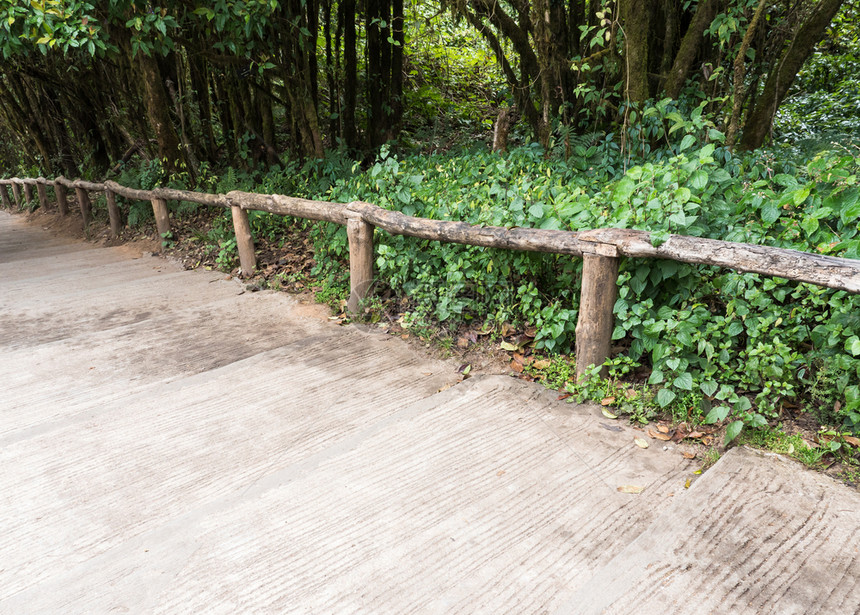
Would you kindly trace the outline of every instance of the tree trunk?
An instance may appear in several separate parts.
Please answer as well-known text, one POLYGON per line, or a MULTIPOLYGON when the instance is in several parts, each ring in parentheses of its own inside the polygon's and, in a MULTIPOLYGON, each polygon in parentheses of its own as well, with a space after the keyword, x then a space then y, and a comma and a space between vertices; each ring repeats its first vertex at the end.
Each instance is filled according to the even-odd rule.
POLYGON ((800 27, 791 43, 776 66, 770 71, 762 92, 745 124, 739 147, 744 150, 756 149, 762 145, 770 130, 775 113, 788 91, 801 67, 825 33, 827 28, 845 0, 820 0, 800 27))
POLYGON ((704 31, 714 19, 719 0, 701 0, 694 16, 682 40, 680 48, 676 55, 665 84, 665 92, 667 96, 674 99, 678 97, 695 61, 704 38, 704 31))
POLYGON ((768 0, 760 0, 752 18, 748 25, 747 29, 734 61, 733 72, 732 112, 726 135, 726 145, 730 148, 734 146, 743 103, 745 96, 745 79, 746 73, 745 68, 746 54, 768 0))
POLYGON ((649 40, 652 5, 653 0, 619 0, 618 12, 623 30, 624 42, 624 77, 625 81, 623 89, 626 98, 629 102, 640 103, 650 98, 650 90, 648 80, 649 52, 649 40))
POLYGON ((162 82, 157 63, 154 58, 138 53, 138 66, 145 91, 145 104, 149 121, 155 134, 158 145, 159 155, 167 171, 177 171, 182 165, 182 159, 179 139, 169 113, 170 104, 162 82))
POLYGON ((343 137, 348 148, 357 150, 358 144, 355 117, 358 84, 357 69, 356 35, 355 18, 355 0, 344 0, 341 4, 341 9, 343 13, 344 43, 344 59, 345 65, 343 115, 343 137))

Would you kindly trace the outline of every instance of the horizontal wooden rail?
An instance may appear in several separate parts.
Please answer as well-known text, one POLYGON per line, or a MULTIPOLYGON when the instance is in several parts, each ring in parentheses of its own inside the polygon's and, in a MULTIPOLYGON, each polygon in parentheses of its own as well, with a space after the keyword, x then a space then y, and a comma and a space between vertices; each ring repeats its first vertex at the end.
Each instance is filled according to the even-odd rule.
POLYGON ((33 198, 31 186, 37 186, 42 207, 48 209, 46 186, 54 186, 59 211, 64 216, 67 211, 66 193, 70 188, 76 192, 85 224, 89 214, 89 192, 102 191, 106 193, 113 235, 119 234, 120 218, 114 195, 151 202, 159 233, 165 236, 171 231, 166 201, 185 201, 231 209, 242 271, 249 276, 256 267, 253 241, 246 211, 252 210, 340 224, 347 227, 350 250, 350 296, 347 307, 355 312, 373 287, 373 233, 375 226, 387 233, 437 241, 500 249, 561 254, 584 258, 582 290, 576 333, 577 375, 583 375, 590 365, 601 365, 609 356, 620 257, 664 259, 727 268, 860 293, 860 261, 773 247, 671 234, 661 246, 652 246, 648 231, 612 228, 580 231, 568 231, 474 225, 463 222, 415 218, 362 201, 342 204, 283 196, 232 191, 224 195, 163 188, 143 190, 126 187, 110 180, 100 183, 58 177, 54 180, 23 178, 0 179, 0 194, 4 206, 22 206, 22 188, 27 202, 33 198), (12 187, 13 199, 9 198, 6 186, 12 187))

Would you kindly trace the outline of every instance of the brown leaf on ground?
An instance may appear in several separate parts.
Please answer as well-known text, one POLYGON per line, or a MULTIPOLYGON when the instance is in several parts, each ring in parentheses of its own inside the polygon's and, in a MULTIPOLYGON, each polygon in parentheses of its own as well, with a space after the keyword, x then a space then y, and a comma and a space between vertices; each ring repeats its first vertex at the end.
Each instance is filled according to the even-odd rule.
POLYGON ((515 359, 511 359, 510 365, 511 369, 517 373, 522 374, 524 368, 523 364, 515 359))
POLYGON ((600 403, 604 406, 609 406, 615 403, 616 399, 615 397, 607 397, 603 399, 602 399, 600 403))
POLYGON ((672 438, 667 434, 652 430, 653 429, 648 429, 646 432, 649 437, 663 441, 668 441, 672 438))
POLYGON ((546 369, 552 365, 552 361, 544 359, 545 360, 541 360, 535 361, 532 365, 535 369, 540 370, 546 369))
POLYGON ((689 433, 684 437, 691 439, 697 439, 702 438, 705 434, 699 431, 694 431, 689 433))
POLYGON ((685 459, 695 459, 697 455, 696 454, 696 453, 684 451, 682 454, 685 459))
POLYGON ((854 446, 860 447, 860 438, 859 438, 852 436, 843 436, 843 439, 848 443, 854 446))
POLYGON ((640 494, 644 489, 644 487, 637 486, 633 485, 622 485, 617 488, 618 492, 629 494, 640 494))
POLYGON ((465 337, 459 337, 457 340, 457 347, 462 348, 460 349, 465 349, 469 347, 469 340, 465 337))
POLYGON ((664 434, 668 434, 669 432, 669 427, 665 425, 658 425, 657 427, 657 431, 664 434))

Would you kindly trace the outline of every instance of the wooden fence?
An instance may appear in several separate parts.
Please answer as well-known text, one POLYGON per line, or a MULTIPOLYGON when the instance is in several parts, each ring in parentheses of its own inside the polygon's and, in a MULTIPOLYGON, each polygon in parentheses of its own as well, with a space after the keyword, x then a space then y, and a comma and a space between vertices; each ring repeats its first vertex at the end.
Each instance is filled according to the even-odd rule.
POLYGON ((346 225, 349 245, 350 291, 348 310, 355 312, 370 290, 373 278, 373 234, 376 227, 388 233, 438 241, 493 248, 562 254, 583 258, 581 298, 576 331, 576 369, 579 376, 591 365, 601 365, 610 355, 614 305, 617 297, 618 266, 621 257, 654 258, 723 267, 743 272, 750 272, 860 293, 860 261, 771 247, 676 235, 658 247, 652 246, 648 231, 611 228, 573 232, 569 231, 478 226, 462 222, 417 218, 362 202, 343 204, 236 191, 221 195, 162 188, 151 190, 132 189, 110 181, 96 183, 59 177, 54 180, 36 178, 0 180, 0 196, 6 208, 32 201, 34 186, 42 209, 49 212, 54 208, 47 195, 47 186, 54 186, 57 207, 61 215, 68 215, 67 190, 74 190, 85 227, 91 218, 89 192, 105 192, 112 235, 117 237, 121 230, 121 218, 115 195, 151 202, 158 231, 162 236, 171 231, 167 201, 185 201, 231 209, 242 273, 249 276, 257 267, 247 210, 255 210, 346 225), (7 186, 12 188, 12 200, 8 194, 7 186))

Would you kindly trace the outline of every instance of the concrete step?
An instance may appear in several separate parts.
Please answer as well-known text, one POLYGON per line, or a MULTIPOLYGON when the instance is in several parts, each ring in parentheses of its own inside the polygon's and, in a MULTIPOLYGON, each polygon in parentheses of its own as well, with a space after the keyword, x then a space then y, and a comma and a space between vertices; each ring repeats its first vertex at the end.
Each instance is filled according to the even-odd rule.
POLYGON ((418 355, 400 339, 329 322, 317 309, 280 293, 249 293, 221 273, 181 271, 177 265, 115 249, 98 249, 65 243, 0 212, 0 559, 0 614, 43 613, 603 613, 850 613, 859 611, 858 494, 781 459, 733 449, 687 491, 683 486, 698 465, 656 445, 644 451, 632 442, 641 431, 603 418, 599 408, 566 404, 536 385, 500 376, 478 376, 457 385, 457 366, 418 355), (618 491, 627 484, 645 489, 637 496, 618 491))
POLYGON ((382 343, 387 349, 374 356, 330 362, 313 353, 301 365, 286 348, 171 384, 158 399, 152 396, 4 448, 4 464, 15 462, 18 471, 0 484, 13 523, 0 540, 7 567, 0 602, 0 612, 152 612, 393 613, 411 612, 520 613, 552 609, 620 551, 679 494, 691 467, 678 455, 634 446, 630 427, 618 432, 604 430, 599 410, 559 403, 552 393, 507 377, 478 378, 428 397, 441 380, 436 373, 415 379, 417 365, 404 362, 397 339, 382 343), (618 493, 617 487, 628 483, 646 487, 640 496, 618 493))
POLYGON ((737 447, 729 451, 691 487, 687 493, 593 576, 556 614, 670 615, 687 613, 781 615, 818 613, 839 614, 860 613, 860 493, 783 457, 737 447))

